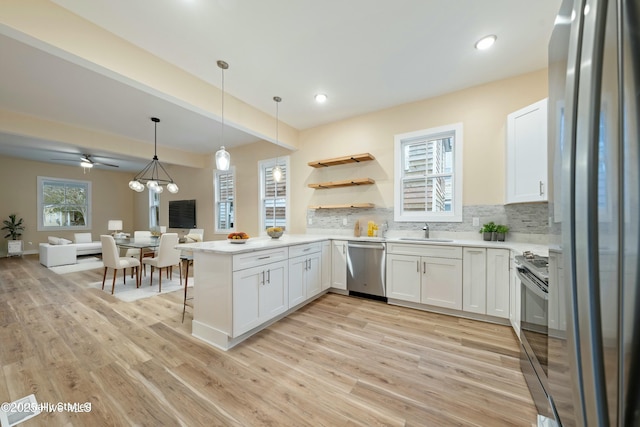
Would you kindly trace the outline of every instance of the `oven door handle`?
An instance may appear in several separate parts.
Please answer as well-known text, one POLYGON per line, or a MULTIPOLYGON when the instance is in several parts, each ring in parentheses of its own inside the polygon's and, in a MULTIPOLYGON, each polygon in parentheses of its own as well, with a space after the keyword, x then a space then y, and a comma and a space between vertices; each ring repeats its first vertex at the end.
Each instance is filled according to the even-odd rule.
POLYGON ((516 271, 517 275, 522 283, 532 292, 537 296, 542 299, 546 301, 548 300, 548 294, 541 289, 534 283, 531 282, 525 275, 521 274, 521 269, 517 267, 516 271))

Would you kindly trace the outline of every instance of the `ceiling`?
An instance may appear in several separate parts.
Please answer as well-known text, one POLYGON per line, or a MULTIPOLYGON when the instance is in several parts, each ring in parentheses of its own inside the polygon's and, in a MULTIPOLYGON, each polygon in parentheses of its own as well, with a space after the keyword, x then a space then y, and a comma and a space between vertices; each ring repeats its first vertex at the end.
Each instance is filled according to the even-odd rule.
MULTIPOLYGON (((373 2, 369 0, 163 0, 51 0, 58 5, 218 88, 222 74, 215 61, 221 58, 231 65, 225 73, 225 92, 271 116, 275 116, 274 95, 282 97, 278 118, 299 131, 366 113, 545 68, 547 64, 547 45, 561 0, 448 0, 385 0, 373 2), (498 40, 491 50, 479 51, 472 47, 479 37, 494 33, 498 40), (328 102, 317 105, 312 96, 319 92, 328 94, 328 102)), ((194 153, 211 154, 219 146, 220 128, 218 117, 153 90, 98 70, 83 61, 72 61, 62 52, 31 43, 0 27, 0 76, 0 108, 147 142, 153 142, 152 114, 163 120, 158 126, 158 145, 169 145, 194 153)), ((56 152, 83 153, 87 148, 67 143, 0 134, 0 154, 50 161, 56 152)), ((247 129, 224 128, 224 144, 231 147, 265 139, 247 129)), ((135 170, 144 160, 113 153, 106 146, 102 152, 92 150, 91 154, 112 157, 125 169, 135 170)))

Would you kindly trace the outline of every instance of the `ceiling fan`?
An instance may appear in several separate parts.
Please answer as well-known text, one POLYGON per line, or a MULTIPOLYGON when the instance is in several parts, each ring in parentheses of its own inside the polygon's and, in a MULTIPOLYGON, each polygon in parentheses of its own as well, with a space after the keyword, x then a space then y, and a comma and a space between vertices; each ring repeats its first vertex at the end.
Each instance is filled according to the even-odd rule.
POLYGON ((79 161, 81 167, 86 168, 91 168, 95 165, 99 165, 104 166, 118 168, 118 165, 102 162, 95 161, 90 154, 81 154, 78 160, 64 159, 51 159, 53 160, 64 161, 75 162, 79 161))

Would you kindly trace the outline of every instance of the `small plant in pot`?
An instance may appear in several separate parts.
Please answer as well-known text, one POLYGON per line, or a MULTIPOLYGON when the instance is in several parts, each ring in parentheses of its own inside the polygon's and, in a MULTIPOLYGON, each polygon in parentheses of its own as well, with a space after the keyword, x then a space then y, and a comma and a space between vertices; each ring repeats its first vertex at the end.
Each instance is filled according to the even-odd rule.
POLYGON ((492 220, 491 222, 484 224, 480 231, 483 235, 483 240, 486 241, 490 241, 493 239, 493 235, 497 230, 497 226, 492 220))
POLYGON ((506 234, 508 233, 509 229, 509 227, 505 225, 497 225, 496 227, 496 231, 497 241, 505 241, 506 234))
POLYGON ((9 220, 4 220, 3 222, 4 226, 0 229, 8 231, 4 237, 13 240, 8 243, 8 254, 22 253, 22 242, 19 238, 24 230, 23 222, 22 218, 18 219, 16 214, 9 215, 9 220))

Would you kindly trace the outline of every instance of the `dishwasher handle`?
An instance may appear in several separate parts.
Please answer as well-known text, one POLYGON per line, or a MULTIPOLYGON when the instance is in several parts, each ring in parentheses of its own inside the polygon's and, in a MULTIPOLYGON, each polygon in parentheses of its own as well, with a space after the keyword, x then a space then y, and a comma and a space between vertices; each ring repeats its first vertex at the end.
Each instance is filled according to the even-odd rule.
POLYGON ((348 242, 348 247, 351 248, 372 249, 380 250, 384 250, 385 248, 385 244, 383 243, 354 243, 348 242))

